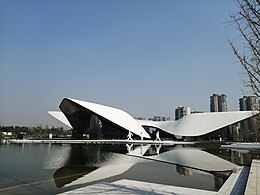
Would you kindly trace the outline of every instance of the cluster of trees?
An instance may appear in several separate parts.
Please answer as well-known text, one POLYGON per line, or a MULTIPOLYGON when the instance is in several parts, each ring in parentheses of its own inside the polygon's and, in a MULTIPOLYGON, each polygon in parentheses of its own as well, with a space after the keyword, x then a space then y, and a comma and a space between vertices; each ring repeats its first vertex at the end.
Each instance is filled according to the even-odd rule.
MULTIPOLYGON (((62 127, 53 127, 49 128, 47 125, 44 129, 42 126, 31 127, 21 126, 0 126, 0 132, 12 132, 12 137, 15 138, 16 136, 22 132, 26 133, 26 137, 29 138, 47 138, 50 133, 52 133, 54 137, 60 137, 65 136, 68 134, 70 134, 70 131, 62 129, 64 128, 62 127)), ((2 134, 1 137, 3 137, 2 134)))

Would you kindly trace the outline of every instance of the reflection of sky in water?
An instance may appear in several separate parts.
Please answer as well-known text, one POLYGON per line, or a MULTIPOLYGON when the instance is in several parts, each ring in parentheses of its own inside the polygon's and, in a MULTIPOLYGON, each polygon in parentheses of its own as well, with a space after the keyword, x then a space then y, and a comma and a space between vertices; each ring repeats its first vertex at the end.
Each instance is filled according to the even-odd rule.
POLYGON ((91 145, 27 144, 5 144, 0 146, 0 153, 1 157, 0 166, 0 192, 13 193, 18 190, 25 193, 30 191, 30 194, 57 193, 101 182, 112 182, 125 179, 188 187, 211 190, 215 190, 219 189, 228 176, 227 172, 214 174, 214 171, 230 170, 235 168, 235 165, 222 159, 233 160, 235 163, 244 154, 239 154, 225 150, 219 150, 215 153, 222 158, 213 155, 214 151, 206 152, 195 148, 178 146, 152 146, 148 145, 144 146, 127 145, 91 145))
POLYGON ((58 146, 54 144, 48 144, 47 154, 44 157, 44 169, 57 169, 62 167, 66 165, 66 163, 69 158, 71 148, 68 144, 67 148, 66 145, 62 147, 58 146))

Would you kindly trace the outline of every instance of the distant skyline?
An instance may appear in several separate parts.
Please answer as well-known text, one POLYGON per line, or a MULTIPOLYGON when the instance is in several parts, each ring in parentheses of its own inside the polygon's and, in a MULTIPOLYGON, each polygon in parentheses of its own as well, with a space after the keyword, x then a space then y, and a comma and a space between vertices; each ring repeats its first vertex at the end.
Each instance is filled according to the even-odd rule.
POLYGON ((63 0, 0 0, 0 125, 47 125, 61 126, 61 124, 47 114, 48 110, 59 110, 58 106, 64 97, 69 97, 102 104, 122 109, 126 111, 133 116, 148 118, 157 115, 168 116, 174 119, 174 109, 181 105, 189 106, 192 110, 209 111, 210 104, 209 97, 214 93, 227 95, 228 111, 239 110, 239 98, 243 96, 243 86, 240 78, 243 72, 228 43, 227 37, 234 38, 238 36, 234 26, 230 24, 230 13, 234 13, 238 9, 235 2, 223 0, 218 1, 200 0, 195 1, 167 0, 63 0))

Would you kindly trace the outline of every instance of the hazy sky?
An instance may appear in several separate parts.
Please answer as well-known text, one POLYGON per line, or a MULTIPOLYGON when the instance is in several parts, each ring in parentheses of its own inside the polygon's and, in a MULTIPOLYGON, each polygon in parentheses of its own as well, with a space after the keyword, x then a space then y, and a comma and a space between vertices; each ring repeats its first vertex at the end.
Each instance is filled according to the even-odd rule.
POLYGON ((230 12, 235 12, 237 8, 233 0, 97 0, 0 0, 0 125, 62 125, 46 113, 50 110, 57 110, 62 98, 67 97, 89 101, 123 109, 133 116, 142 116, 147 118, 156 115, 168 116, 174 119, 174 109, 180 105, 190 106, 192 110, 209 111, 209 98, 213 93, 226 94, 228 98, 228 110, 238 110, 238 99, 243 95, 240 75, 242 71, 228 44, 227 36, 236 38, 237 34, 234 28, 230 23, 230 12))

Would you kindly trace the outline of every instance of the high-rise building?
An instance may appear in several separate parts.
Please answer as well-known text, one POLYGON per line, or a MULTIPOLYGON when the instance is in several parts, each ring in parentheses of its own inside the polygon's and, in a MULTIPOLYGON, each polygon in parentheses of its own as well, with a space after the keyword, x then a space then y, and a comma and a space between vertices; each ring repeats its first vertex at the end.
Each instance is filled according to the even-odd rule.
POLYGON ((179 107, 175 109, 175 120, 178 120, 183 117, 187 115, 191 114, 191 108, 190 107, 180 106, 179 107))
MULTIPOLYGON (((239 99, 239 107, 240 111, 259 111, 260 109, 260 100, 255 96, 243 96, 243 97, 239 99)), ((257 120, 254 116, 253 118, 243 121, 240 124, 240 128, 244 130, 252 131, 256 130, 257 126, 257 120)))
POLYGON ((227 96, 224 94, 220 95, 216 94, 212 94, 214 95, 210 96, 210 112, 227 112, 227 96))
POLYGON ((239 99, 239 103, 240 111, 256 111, 260 109, 260 104, 259 99, 255 96, 243 96, 243 97, 239 99))

